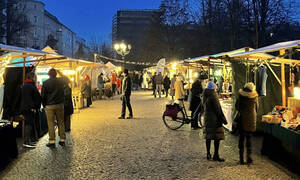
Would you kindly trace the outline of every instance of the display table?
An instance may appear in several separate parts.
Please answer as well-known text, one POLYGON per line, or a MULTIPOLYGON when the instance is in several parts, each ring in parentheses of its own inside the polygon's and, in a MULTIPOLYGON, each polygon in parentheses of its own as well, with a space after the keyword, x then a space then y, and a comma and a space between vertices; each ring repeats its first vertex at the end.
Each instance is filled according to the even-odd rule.
POLYGON ((271 159, 285 166, 288 166, 290 170, 294 171, 296 173, 300 174, 300 169, 294 167, 299 167, 300 165, 300 133, 283 127, 278 124, 272 124, 264 123, 264 136, 263 143, 261 151, 262 154, 267 156, 271 159))
POLYGON ((223 126, 230 131, 232 131, 232 126, 233 122, 232 117, 232 104, 225 100, 226 101, 220 100, 221 107, 225 117, 228 123, 229 124, 223 126))
POLYGON ((0 149, 0 170, 4 169, 8 164, 11 160, 15 159, 18 155, 18 151, 14 129, 12 125, 6 125, 2 127, 0 127, 0 144, 1 142, 0 149))

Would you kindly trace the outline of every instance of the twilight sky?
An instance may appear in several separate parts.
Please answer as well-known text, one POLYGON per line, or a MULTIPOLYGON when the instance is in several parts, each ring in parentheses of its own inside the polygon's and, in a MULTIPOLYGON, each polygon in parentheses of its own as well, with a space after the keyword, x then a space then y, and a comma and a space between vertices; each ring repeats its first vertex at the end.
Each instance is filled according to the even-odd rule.
POLYGON ((62 0, 58 1, 50 0, 40 0, 45 3, 45 8, 51 13, 58 18, 60 22, 64 24, 71 29, 78 35, 85 38, 88 42, 91 36, 96 36, 106 41, 110 40, 109 36, 111 32, 112 18, 116 11, 120 9, 155 9, 159 7, 161 0, 62 0))

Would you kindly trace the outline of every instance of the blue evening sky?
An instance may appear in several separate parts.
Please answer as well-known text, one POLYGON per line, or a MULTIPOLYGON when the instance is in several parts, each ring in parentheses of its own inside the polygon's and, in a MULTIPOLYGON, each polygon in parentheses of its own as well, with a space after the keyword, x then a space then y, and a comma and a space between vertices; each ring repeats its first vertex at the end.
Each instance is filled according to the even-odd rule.
POLYGON ((64 24, 71 29, 81 37, 85 38, 88 42, 90 39, 90 37, 95 36, 100 38, 106 41, 110 41, 110 36, 112 24, 112 18, 116 11, 120 9, 155 9, 159 7, 161 0, 62 0, 58 1, 50 0, 40 0, 45 3, 45 9, 47 10, 58 18, 60 22, 64 24))

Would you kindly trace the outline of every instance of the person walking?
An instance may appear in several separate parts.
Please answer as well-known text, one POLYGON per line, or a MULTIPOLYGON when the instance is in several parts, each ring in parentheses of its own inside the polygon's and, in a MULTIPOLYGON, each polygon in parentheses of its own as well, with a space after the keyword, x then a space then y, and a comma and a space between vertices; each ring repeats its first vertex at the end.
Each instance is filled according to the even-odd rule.
POLYGON ((33 137, 34 131, 34 123, 35 117, 39 111, 39 110, 41 106, 41 96, 35 84, 34 78, 35 76, 34 72, 30 72, 26 74, 26 78, 24 82, 24 84, 22 88, 21 107, 21 112, 25 119, 25 125, 24 140, 23 147, 28 148, 35 148, 35 142, 37 141, 37 137, 33 137))
POLYGON ((152 77, 151 82, 152 80, 152 84, 153 94, 155 98, 156 96, 156 75, 157 77, 156 73, 156 71, 152 77))
POLYGON ((115 72, 113 72, 110 79, 111 83, 111 84, 113 95, 115 95, 117 88, 117 76, 115 72))
POLYGON ((99 90, 99 96, 101 100, 104 93, 105 81, 103 76, 103 72, 102 74, 101 72, 97 78, 97 87, 99 90))
POLYGON ((71 116, 74 112, 72 97, 72 90, 70 86, 70 82, 68 78, 67 77, 63 77, 64 89, 64 116, 65 128, 65 132, 70 132, 71 130, 71 116))
POLYGON ((166 75, 163 82, 164 90, 165 88, 166 97, 168 97, 170 86, 171 82, 169 77, 167 76, 169 75, 166 75))
POLYGON ((202 83, 199 75, 192 85, 191 91, 191 95, 190 108, 189 108, 192 112, 191 116, 192 116, 191 128, 194 129, 198 129, 200 128, 198 123, 199 119, 198 120, 200 112, 201 114, 202 109, 201 96, 203 92, 202 83))
POLYGON ((163 82, 163 77, 160 71, 157 76, 155 78, 156 83, 156 87, 155 96, 154 94, 155 98, 157 93, 158 93, 160 99, 161 97, 163 82))
POLYGON ((240 159, 240 164, 244 164, 244 152, 245 140, 246 138, 247 155, 247 159, 246 163, 250 165, 253 161, 251 157, 252 150, 251 145, 251 139, 252 135, 256 130, 256 125, 258 105, 258 93, 257 93, 255 85, 252 83, 246 83, 244 87, 242 87, 244 88, 239 90, 239 95, 235 105, 237 110, 239 114, 238 125, 240 135, 239 138, 239 145, 238 143, 240 159))
POLYGON ((227 124, 227 122, 221 108, 216 91, 217 87, 214 83, 210 81, 207 86, 207 87, 204 91, 203 95, 204 117, 204 138, 206 139, 207 159, 211 161, 211 156, 210 151, 211 141, 214 140, 214 150, 215 148, 213 159, 215 161, 224 162, 225 160, 219 157, 219 150, 220 140, 224 140, 225 138, 223 124, 227 124))
POLYGON ((66 137, 65 133, 64 116, 64 85, 61 79, 58 79, 56 70, 53 68, 49 70, 48 74, 50 78, 43 83, 41 95, 42 95, 42 102, 43 106, 45 109, 47 119, 48 127, 49 139, 49 143, 46 144, 46 146, 51 147, 55 147, 55 131, 54 126, 55 118, 57 121, 58 129, 59 137, 60 135, 59 145, 64 146, 66 137))
POLYGON ((144 72, 142 79, 143 77, 142 88, 142 89, 147 90, 148 88, 148 83, 149 79, 148 81, 149 77, 147 73, 147 72, 144 72))
POLYGON ((170 95, 172 96, 172 100, 174 100, 175 93, 175 89, 174 86, 176 81, 176 77, 178 76, 174 75, 173 76, 171 80, 170 91, 170 95))
POLYGON ((132 109, 130 101, 131 91, 132 83, 131 79, 128 74, 128 69, 124 69, 124 76, 122 84, 122 94, 121 98, 122 102, 122 108, 121 117, 120 115, 119 119, 125 119, 126 111, 126 105, 129 111, 129 117, 128 115, 127 119, 132 119, 133 117, 132 109))
POLYGON ((91 83, 90 79, 88 75, 86 75, 83 82, 81 89, 81 93, 82 93, 84 98, 86 98, 87 103, 87 107, 89 107, 92 103, 92 96, 91 83))
POLYGON ((183 83, 183 80, 181 76, 178 76, 174 85, 175 95, 175 100, 179 101, 179 105, 181 105, 182 107, 183 103, 183 102, 185 94, 183 83))

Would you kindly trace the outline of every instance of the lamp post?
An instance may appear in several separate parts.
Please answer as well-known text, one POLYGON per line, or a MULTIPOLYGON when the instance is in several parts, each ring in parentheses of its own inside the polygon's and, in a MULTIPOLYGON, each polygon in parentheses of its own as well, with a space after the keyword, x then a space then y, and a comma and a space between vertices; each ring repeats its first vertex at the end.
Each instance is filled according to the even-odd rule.
POLYGON ((125 56, 130 53, 131 47, 131 46, 129 43, 128 45, 123 42, 119 43, 114 44, 114 48, 118 54, 122 56, 122 58, 124 65, 124 70, 125 68, 125 56))

